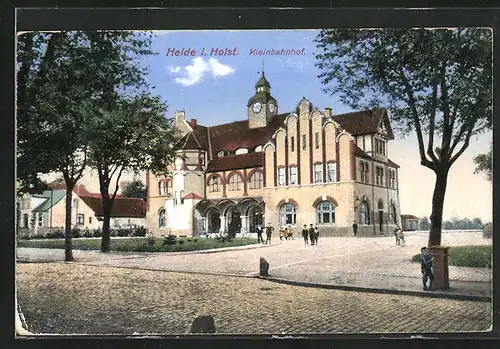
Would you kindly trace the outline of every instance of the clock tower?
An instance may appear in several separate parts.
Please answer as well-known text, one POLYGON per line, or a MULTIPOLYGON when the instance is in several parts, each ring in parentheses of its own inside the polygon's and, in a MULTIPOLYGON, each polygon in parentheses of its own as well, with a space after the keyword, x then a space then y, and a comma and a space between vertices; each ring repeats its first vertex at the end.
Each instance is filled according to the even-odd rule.
POLYGON ((255 86, 255 94, 249 100, 247 106, 249 128, 253 128, 266 127, 273 117, 278 114, 278 105, 276 99, 272 97, 270 91, 271 87, 264 74, 263 70, 260 77, 255 86))

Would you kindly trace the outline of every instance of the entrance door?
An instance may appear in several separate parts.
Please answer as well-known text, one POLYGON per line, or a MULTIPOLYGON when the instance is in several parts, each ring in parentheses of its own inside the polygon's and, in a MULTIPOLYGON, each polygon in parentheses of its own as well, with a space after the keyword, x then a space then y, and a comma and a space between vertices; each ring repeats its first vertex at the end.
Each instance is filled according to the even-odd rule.
POLYGON ((381 233, 383 230, 383 226, 384 222, 383 221, 383 211, 379 211, 379 226, 381 233))
POLYGON ((216 209, 212 209, 209 214, 208 221, 208 232, 211 233, 219 233, 221 221, 220 220, 220 214, 216 209))
POLYGON ((233 236, 240 232, 241 228, 241 213, 238 209, 234 208, 232 209, 231 209, 228 215, 228 232, 233 236))
POLYGON ((249 232, 252 233, 256 233, 256 228, 263 225, 263 218, 262 211, 261 207, 258 206, 254 206, 249 209, 248 213, 249 219, 249 232))

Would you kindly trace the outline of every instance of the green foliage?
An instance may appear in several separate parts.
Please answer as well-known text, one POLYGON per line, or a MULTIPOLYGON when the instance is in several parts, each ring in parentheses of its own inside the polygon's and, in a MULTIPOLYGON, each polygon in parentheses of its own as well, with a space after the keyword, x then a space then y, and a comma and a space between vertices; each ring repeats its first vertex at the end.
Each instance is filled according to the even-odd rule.
MULTIPOLYGON (((492 267, 492 246, 488 245, 480 245, 478 246, 464 246, 450 247, 449 251, 448 262, 450 266, 467 267, 490 268, 492 267)), ((412 257, 412 262, 419 262, 420 254, 417 254, 412 257)))
MULTIPOLYGON (((205 238, 188 241, 188 239, 179 239, 184 243, 171 245, 163 244, 162 238, 149 237, 145 238, 128 238, 112 239, 110 245, 111 251, 146 252, 175 252, 204 250, 225 247, 239 246, 256 244, 258 240, 251 238, 234 238, 231 242, 226 241, 222 245, 220 241, 213 239, 207 239, 205 238)), ((55 248, 64 248, 64 239, 44 239, 42 240, 18 240, 18 247, 55 248)), ((89 239, 81 238, 73 240, 73 245, 74 249, 87 250, 100 250, 100 243, 99 239, 89 239)))
POLYGON ((145 185, 142 181, 138 180, 134 180, 134 181, 127 183, 121 194, 122 196, 127 197, 132 197, 146 199, 146 189, 145 185))
POLYGON ((480 154, 474 157, 473 161, 476 166, 474 173, 475 174, 484 174, 489 181, 493 181, 493 166, 492 146, 491 146, 487 154, 480 154))
MULTIPOLYGON (((453 218, 450 220, 443 221, 443 229, 448 230, 478 230, 484 228, 484 224, 480 218, 477 217, 472 220, 465 218, 461 219, 453 218)), ((430 222, 428 217, 422 217, 419 222, 419 230, 428 230, 430 227, 430 222)))

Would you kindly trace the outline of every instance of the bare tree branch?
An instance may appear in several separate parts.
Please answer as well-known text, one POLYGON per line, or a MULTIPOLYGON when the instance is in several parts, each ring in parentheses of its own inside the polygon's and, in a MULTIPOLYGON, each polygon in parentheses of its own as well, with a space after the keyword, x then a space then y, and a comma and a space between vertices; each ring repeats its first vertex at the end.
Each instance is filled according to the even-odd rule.
POLYGON ((451 166, 463 153, 467 148, 469 145, 470 139, 473 133, 473 128, 474 130, 475 123, 471 123, 471 125, 469 129, 467 131, 466 137, 464 143, 458 152, 451 158, 449 162, 449 166, 451 166))
POLYGON ((114 194, 113 192, 112 200, 114 200, 116 196, 119 186, 119 180, 121 177, 122 173, 124 169, 124 168, 122 165, 121 167, 116 180, 114 194))
POLYGON ((452 128, 450 128, 450 109, 448 91, 446 83, 446 60, 441 67, 441 97, 443 116, 443 132, 441 145, 442 153, 441 160, 444 161, 445 159, 448 160, 447 156, 450 145, 452 134, 452 128))
POLYGON ((435 82, 433 86, 432 101, 432 112, 430 116, 429 132, 429 136, 427 153, 435 164, 436 162, 437 164, 438 160, 434 152, 434 138, 435 124, 435 120, 437 109, 437 82, 435 82))
POLYGON ((424 166, 434 170, 434 164, 426 157, 425 150, 420 122, 418 115, 418 112, 416 108, 415 98, 414 98, 411 86, 402 68, 400 70, 400 75, 403 80, 405 88, 408 98, 410 107, 412 112, 413 120, 415 126, 419 148, 421 163, 424 166))

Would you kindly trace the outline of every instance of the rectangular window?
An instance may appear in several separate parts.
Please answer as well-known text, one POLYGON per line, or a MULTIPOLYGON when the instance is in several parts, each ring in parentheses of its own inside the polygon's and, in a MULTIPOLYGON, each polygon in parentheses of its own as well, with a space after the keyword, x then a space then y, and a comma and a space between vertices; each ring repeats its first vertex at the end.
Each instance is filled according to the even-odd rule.
POLYGON ((315 148, 318 149, 319 149, 320 143, 319 134, 317 131, 315 134, 315 148))
POLYGON ((38 226, 41 227, 42 227, 43 223, 43 218, 42 213, 39 213, 38 218, 38 226))
POLYGON ((77 214, 76 224, 79 225, 83 225, 84 223, 84 214, 77 214))
POLYGON ((305 151, 307 148, 306 139, 306 135, 302 135, 302 149, 305 151))
POLYGON ((89 224, 92 224, 92 217, 89 217, 89 224))
POLYGON ((335 182, 337 181, 336 170, 336 163, 328 163, 327 166, 327 181, 330 182, 335 182))
POLYGON ((322 164, 315 164, 314 167, 314 183, 322 183, 323 181, 323 168, 322 164))
POLYGON ((363 151, 366 151, 365 144, 365 136, 362 136, 362 139, 363 151))
POLYGON ((289 183, 290 185, 294 185, 298 184, 298 182, 297 177, 298 179, 297 172, 297 167, 293 166, 294 167, 289 167, 289 183))
POLYGON ((285 184, 285 167, 284 169, 283 167, 278 169, 278 185, 280 186, 284 186, 285 184))
POLYGON ((294 136, 290 137, 290 151, 293 152, 294 152, 294 147, 295 149, 294 145, 295 147, 294 137, 292 137, 294 136))

